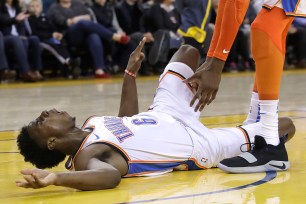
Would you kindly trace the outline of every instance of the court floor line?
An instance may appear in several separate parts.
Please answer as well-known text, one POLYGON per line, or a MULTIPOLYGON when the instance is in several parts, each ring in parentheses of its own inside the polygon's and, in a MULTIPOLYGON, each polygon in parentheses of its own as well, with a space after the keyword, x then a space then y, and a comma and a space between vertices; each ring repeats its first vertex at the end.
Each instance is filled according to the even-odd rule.
MULTIPOLYGON (((248 114, 246 113, 238 113, 236 114, 229 114, 217 115, 205 116, 201 116, 201 119, 206 118, 222 117, 228 117, 239 116, 243 116, 248 114)), ((306 113, 306 110, 297 110, 293 109, 293 110, 280 111, 277 113, 297 113, 301 112, 302 113, 306 113)), ((287 117, 291 117, 290 115, 287 117)))
MULTIPOLYGON (((226 115, 210 116, 204 116, 200 117, 200 120, 203 120, 209 118, 227 117, 232 117, 245 115, 247 114, 230 114, 226 115)), ((205 124, 205 126, 210 127, 208 126, 223 125, 229 125, 239 123, 239 121, 236 122, 224 123, 205 124)), ((292 110, 288 111, 281 111, 278 113, 286 113, 291 112, 291 113, 295 112, 297 113, 299 112, 306 113, 306 111, 300 110, 292 110)), ((306 116, 292 116, 288 115, 287 117, 289 117, 295 120, 301 119, 305 119, 306 117, 306 116)), ((19 130, 17 130, 0 130, 0 132, 15 132, 19 130)), ((1 140, 0 138, 0 142, 3 141, 11 140, 15 140, 16 138, 14 139, 5 139, 1 140)))
POLYGON ((20 152, 0 152, 0 154, 6 154, 15 153, 13 154, 18 153, 20 152))
POLYGON ((2 132, 13 132, 17 130, 0 130, 0 134, 2 132))
MULTIPOLYGON (((98 79, 86 78, 75 80, 68 80, 58 79, 35 83, 19 83, 17 82, 4 84, 0 84, 0 89, 10 89, 31 88, 52 87, 62 87, 83 85, 102 84, 108 84, 121 83, 122 81, 122 75, 118 74, 109 79, 98 79)), ((224 73, 222 77, 223 78, 231 78, 244 77, 248 76, 252 77, 254 76, 254 72, 243 72, 238 73, 224 73)), ((305 74, 306 70, 305 69, 303 70, 285 70, 283 74, 284 75, 298 75, 305 74)), ((158 80, 159 76, 149 76, 147 77, 138 77, 137 80, 140 81, 154 81, 158 80)))
MULTIPOLYGON (((16 138, 12 138, 14 139, 0 139, 0 142, 9 141, 16 140, 16 138)), ((9 132, 11 131, 6 131, 9 132)))
MULTIPOLYGON (((152 202, 169 200, 180 199, 194 197, 209 195, 222 193, 227 192, 229 192, 243 189, 247 188, 261 185, 276 178, 277 174, 275 171, 268 171, 270 172, 266 172, 266 174, 264 178, 255 182, 248 184, 236 187, 220 190, 216 191, 200 193, 196 194, 185 195, 181 196, 177 196, 165 198, 161 198, 144 200, 128 202, 123 202, 126 203, 132 204, 139 203, 152 202)), ((124 203, 120 203, 118 204, 122 204, 124 203)))
MULTIPOLYGON (((231 122, 229 123, 224 123, 210 124, 206 124, 205 126, 207 127, 219 125, 221 126, 228 125, 234 125, 240 122, 231 122)), ((298 117, 292 116, 290 116, 291 119, 296 120, 301 119, 305 119, 306 117, 300 117, 296 116, 298 117)))

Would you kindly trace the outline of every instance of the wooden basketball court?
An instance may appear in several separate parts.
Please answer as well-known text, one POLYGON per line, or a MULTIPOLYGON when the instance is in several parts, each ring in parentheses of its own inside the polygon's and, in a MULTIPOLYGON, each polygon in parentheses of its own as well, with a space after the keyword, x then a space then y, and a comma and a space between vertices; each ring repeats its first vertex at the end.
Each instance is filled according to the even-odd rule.
MULTIPOLYGON (((117 115, 118 111, 122 81, 120 77, 107 80, 48 81, 34 84, 4 84, 0 85, 0 203, 20 203, 24 204, 47 203, 86 203, 90 204, 101 203, 231 203, 266 203, 270 204, 287 203, 306 203, 306 88, 306 71, 302 70, 286 71, 283 76, 280 100, 280 116, 291 116, 296 126, 296 135, 290 142, 286 144, 291 164, 289 171, 280 173, 272 172, 253 174, 227 174, 216 168, 202 171, 176 172, 167 174, 157 177, 147 177, 122 179, 121 183, 117 188, 110 190, 86 192, 82 192, 67 188, 53 186, 38 190, 19 188, 15 186, 15 180, 23 179, 19 172, 22 169, 33 168, 30 164, 26 164, 18 152, 16 144, 16 137, 20 128, 38 116, 42 111, 54 108, 67 111, 71 116, 76 116, 78 125, 82 125, 85 119, 92 115, 117 115)), ((253 79, 253 73, 241 73, 237 74, 224 74, 219 92, 216 101, 205 109, 201 116, 201 121, 208 127, 225 127, 239 125, 244 119, 248 109, 253 79)), ((138 89, 140 110, 145 111, 152 101, 158 77, 139 77, 138 82, 138 89)), ((64 162, 53 171, 65 171, 64 162)))

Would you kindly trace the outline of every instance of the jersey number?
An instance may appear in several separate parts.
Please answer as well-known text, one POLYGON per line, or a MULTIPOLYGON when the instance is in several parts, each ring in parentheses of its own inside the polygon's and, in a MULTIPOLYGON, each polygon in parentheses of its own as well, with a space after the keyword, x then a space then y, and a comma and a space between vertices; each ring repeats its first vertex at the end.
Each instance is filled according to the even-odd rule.
POLYGON ((132 122, 133 124, 138 125, 156 125, 157 123, 157 121, 153 119, 147 118, 142 118, 138 119, 133 119, 132 122))

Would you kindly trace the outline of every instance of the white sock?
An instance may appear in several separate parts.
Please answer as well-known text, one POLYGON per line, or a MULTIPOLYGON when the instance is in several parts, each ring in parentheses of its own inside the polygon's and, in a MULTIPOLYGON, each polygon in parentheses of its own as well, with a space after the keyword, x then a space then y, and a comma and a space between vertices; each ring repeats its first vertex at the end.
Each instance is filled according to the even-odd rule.
POLYGON ((261 128, 260 133, 259 135, 264 137, 267 143, 268 144, 275 145, 275 146, 279 144, 278 122, 278 106, 279 100, 259 100, 260 108, 260 118, 261 128))
POLYGON ((251 100, 250 105, 250 109, 248 115, 246 119, 243 123, 243 125, 246 125, 255 123, 259 121, 260 120, 259 107, 259 98, 258 93, 254 92, 252 92, 251 100))

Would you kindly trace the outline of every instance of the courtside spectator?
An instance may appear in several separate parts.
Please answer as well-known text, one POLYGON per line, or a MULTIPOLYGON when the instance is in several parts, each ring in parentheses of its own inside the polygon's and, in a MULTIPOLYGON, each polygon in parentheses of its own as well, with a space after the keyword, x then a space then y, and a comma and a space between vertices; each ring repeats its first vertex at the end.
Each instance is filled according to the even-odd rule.
POLYGON ((29 10, 30 14, 29 21, 31 28, 33 34, 39 37, 43 49, 48 50, 60 63, 64 65, 64 68, 69 70, 69 74, 73 75, 73 78, 77 78, 80 73, 79 66, 78 68, 79 63, 77 59, 72 59, 68 51, 62 41, 63 37, 62 33, 56 31, 56 30, 44 13, 42 13, 43 8, 42 7, 42 0, 31 0, 29 3, 29 10))
POLYGON ((34 82, 43 79, 39 71, 42 69, 41 56, 41 51, 38 37, 30 35, 31 31, 27 20, 28 16, 25 12, 21 12, 18 0, 6 0, 0 2, 0 29, 5 37, 7 35, 7 39, 5 41, 6 46, 10 48, 12 47, 15 54, 15 56, 20 68, 20 76, 22 80, 30 82, 34 82), (21 40, 16 40, 16 35, 21 40))
POLYGON ((65 38, 70 46, 80 47, 85 45, 89 50, 94 65, 95 73, 96 78, 106 78, 111 77, 105 72, 106 68, 104 50, 104 46, 101 40, 109 41, 113 41, 124 44, 128 43, 129 37, 112 31, 99 24, 92 22, 92 20, 89 11, 86 6, 81 3, 76 1, 66 0, 59 0, 49 8, 47 15, 58 31, 65 33, 65 38))
MULTIPOLYGON (((98 23, 116 33, 120 33, 124 35, 126 35, 125 34, 119 25, 114 9, 114 6, 105 0, 94 0, 94 4, 91 8, 93 12, 98 23)), ((111 66, 113 71, 116 72, 119 70, 123 70, 125 67, 128 61, 130 55, 136 46, 131 40, 129 43, 123 45, 123 44, 116 43, 112 41, 108 43, 104 41, 107 48, 108 59, 111 61, 111 66)))
POLYGON ((4 38, 1 32, 0 33, 0 80, 5 80, 14 78, 16 74, 17 73, 13 70, 8 69, 9 66, 7 60, 5 51, 4 38))

